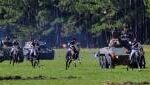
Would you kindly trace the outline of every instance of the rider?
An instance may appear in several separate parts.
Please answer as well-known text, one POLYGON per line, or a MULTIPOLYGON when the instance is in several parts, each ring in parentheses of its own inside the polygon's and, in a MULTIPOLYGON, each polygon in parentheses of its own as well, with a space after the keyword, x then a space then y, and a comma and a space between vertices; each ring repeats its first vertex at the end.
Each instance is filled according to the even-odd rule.
POLYGON ((116 39, 118 39, 120 35, 120 32, 117 28, 116 26, 115 28, 112 32, 112 37, 116 39))
POLYGON ((15 39, 14 39, 12 43, 13 47, 12 45, 11 54, 15 49, 19 49, 20 48, 19 43, 19 41, 15 39))
POLYGON ((34 51, 39 50, 39 44, 37 40, 31 40, 31 50, 30 55, 33 53, 35 56, 37 52, 34 51))
POLYGON ((73 38, 69 44, 69 48, 71 48, 74 55, 75 56, 77 52, 75 45, 77 44, 77 42, 76 38, 73 38))
POLYGON ((123 31, 121 33, 121 38, 124 40, 129 40, 128 29, 126 26, 124 29, 123 27, 123 31))
POLYGON ((131 41, 133 39, 134 35, 134 33, 127 27, 129 26, 125 26, 123 29, 123 31, 121 33, 121 39, 125 41, 131 41))
POLYGON ((130 61, 135 53, 135 56, 138 56, 139 54, 138 49, 139 51, 138 47, 139 49, 139 44, 136 39, 135 37, 134 39, 131 43, 131 52, 129 58, 130 61))
POLYGON ((7 35, 3 41, 2 39, 2 46, 8 46, 9 41, 10 43, 10 39, 7 35))
POLYGON ((15 39, 14 41, 13 39, 13 46, 19 47, 19 41, 15 39))

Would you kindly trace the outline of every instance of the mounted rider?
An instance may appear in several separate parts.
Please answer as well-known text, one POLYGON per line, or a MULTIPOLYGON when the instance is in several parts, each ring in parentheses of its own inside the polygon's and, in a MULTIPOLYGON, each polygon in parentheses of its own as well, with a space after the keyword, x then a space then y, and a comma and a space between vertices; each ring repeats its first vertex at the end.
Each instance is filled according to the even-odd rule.
POLYGON ((31 46, 30 55, 32 55, 32 52, 34 56, 38 54, 37 53, 36 51, 39 50, 39 44, 37 40, 31 40, 31 46))
POLYGON ((131 60, 133 56, 133 55, 138 56, 139 56, 139 44, 136 39, 135 37, 134 39, 131 43, 131 52, 129 58, 129 60, 131 60))
POLYGON ((12 54, 14 50, 15 50, 19 51, 20 47, 19 41, 16 39, 14 39, 12 43, 12 47, 10 53, 12 54))
POLYGON ((5 48, 6 47, 11 46, 11 41, 10 37, 6 36, 4 39, 4 40, 1 41, 1 46, 5 48))
POLYGON ((70 42, 69 44, 68 42, 68 45, 71 50, 71 52, 76 59, 78 55, 77 47, 76 49, 77 43, 77 42, 76 38, 73 38, 70 42))

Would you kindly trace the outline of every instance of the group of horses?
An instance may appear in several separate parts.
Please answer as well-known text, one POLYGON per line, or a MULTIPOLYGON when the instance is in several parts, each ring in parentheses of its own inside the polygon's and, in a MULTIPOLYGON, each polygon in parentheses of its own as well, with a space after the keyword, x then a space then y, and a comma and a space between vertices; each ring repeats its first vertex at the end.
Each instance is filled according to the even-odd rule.
POLYGON ((134 53, 131 58, 132 59, 129 59, 131 51, 131 47, 129 42, 127 41, 123 41, 115 39, 116 40, 110 40, 109 47, 103 48, 102 48, 95 54, 95 58, 96 56, 99 60, 99 62, 102 68, 114 68, 118 63, 120 61, 119 58, 123 58, 120 64, 128 66, 126 68, 128 71, 130 66, 130 69, 131 67, 133 71, 134 68, 138 68, 140 70, 143 68, 145 68, 146 62, 145 63, 144 51, 142 46, 139 42, 138 45, 138 49, 137 54, 134 53), (120 53, 118 56, 113 50, 113 49, 119 49, 116 51, 120 51, 120 52, 120 53), (104 50, 103 52, 102 54, 102 50, 104 50), (121 51, 123 51, 125 52, 121 52, 121 51))
POLYGON ((16 63, 23 62, 24 58, 25 59, 29 60, 34 68, 37 66, 39 66, 39 61, 40 63, 39 58, 39 47, 38 46, 32 47, 34 46, 30 46, 30 48, 21 47, 17 46, 14 46, 10 43, 5 44, 1 45, 1 51, 3 51, 3 57, 0 58, 3 58, 4 61, 7 57, 10 61, 10 65, 11 64, 14 66, 15 63, 18 64, 16 63))

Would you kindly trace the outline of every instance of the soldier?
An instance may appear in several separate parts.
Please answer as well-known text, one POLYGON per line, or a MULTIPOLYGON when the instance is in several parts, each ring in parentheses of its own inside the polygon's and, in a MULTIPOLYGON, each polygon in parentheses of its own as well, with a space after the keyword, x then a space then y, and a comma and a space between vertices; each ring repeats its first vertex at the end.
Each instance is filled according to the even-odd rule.
POLYGON ((2 39, 2 46, 8 46, 10 42, 11 42, 9 37, 7 35, 3 41, 2 39))
POLYGON ((120 36, 120 32, 117 28, 116 26, 115 28, 112 32, 112 38, 118 39, 120 36))
POLYGON ((71 47, 72 53, 74 56, 75 57, 76 57, 77 51, 76 47, 77 43, 76 38, 74 38, 69 42, 71 43, 68 43, 70 49, 71 47))
POLYGON ((20 46, 19 45, 19 41, 15 39, 14 39, 12 43, 13 46, 12 47, 10 52, 11 54, 11 56, 14 50, 18 50, 19 52, 20 46))
POLYGON ((138 47, 139 49, 139 44, 136 39, 135 37, 131 44, 131 52, 129 58, 130 61, 135 53, 135 56, 138 56, 139 55, 139 51, 138 47))
POLYGON ((69 46, 75 53, 76 49, 75 46, 77 42, 76 39, 77 38, 74 38, 70 41, 69 46))
POLYGON ((128 42, 129 38, 128 29, 127 27, 124 27, 122 32, 121 33, 121 39, 123 40, 127 40, 128 42))
POLYGON ((129 29, 126 25, 123 29, 123 31, 121 33, 121 38, 122 40, 131 41, 133 38, 133 32, 130 30, 129 29))
POLYGON ((19 47, 19 41, 15 39, 14 41, 13 39, 13 44, 12 42, 13 46, 19 47))

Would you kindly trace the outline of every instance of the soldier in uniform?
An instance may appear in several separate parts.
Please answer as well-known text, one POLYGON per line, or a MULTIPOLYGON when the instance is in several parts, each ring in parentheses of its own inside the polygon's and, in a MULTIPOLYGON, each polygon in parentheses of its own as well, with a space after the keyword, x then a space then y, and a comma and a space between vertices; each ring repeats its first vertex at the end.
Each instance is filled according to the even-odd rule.
POLYGON ((135 56, 138 56, 139 55, 139 51, 138 47, 139 49, 139 44, 136 39, 135 37, 134 39, 131 43, 131 52, 129 58, 130 61, 135 53, 135 56))
POLYGON ((73 38, 70 42, 69 44, 68 42, 69 48, 71 48, 73 56, 76 57, 77 55, 76 56, 77 52, 76 46, 77 44, 76 38, 73 38))

